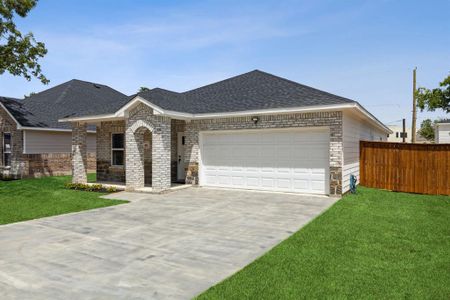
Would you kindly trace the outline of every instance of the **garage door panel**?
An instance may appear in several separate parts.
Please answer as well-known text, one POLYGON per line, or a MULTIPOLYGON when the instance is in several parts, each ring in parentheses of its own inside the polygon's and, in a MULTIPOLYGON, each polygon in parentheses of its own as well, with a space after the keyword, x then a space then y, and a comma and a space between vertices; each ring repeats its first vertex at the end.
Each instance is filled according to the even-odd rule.
POLYGON ((291 187, 291 179, 287 178, 283 179, 284 178, 279 178, 276 180, 277 188, 284 190, 285 189, 290 189, 291 187))
POLYGON ((232 176, 231 179, 231 185, 234 186, 244 186, 245 178, 241 176, 232 176))
POLYGON ((326 194, 326 190, 329 159, 329 133, 325 130, 286 130, 282 131, 276 130, 253 130, 255 131, 206 133, 202 134, 200 177, 200 184, 204 185, 243 188, 279 191, 285 191, 326 194))
POLYGON ((307 179, 294 179, 293 181, 293 185, 294 189, 299 190, 308 190, 309 183, 307 179))

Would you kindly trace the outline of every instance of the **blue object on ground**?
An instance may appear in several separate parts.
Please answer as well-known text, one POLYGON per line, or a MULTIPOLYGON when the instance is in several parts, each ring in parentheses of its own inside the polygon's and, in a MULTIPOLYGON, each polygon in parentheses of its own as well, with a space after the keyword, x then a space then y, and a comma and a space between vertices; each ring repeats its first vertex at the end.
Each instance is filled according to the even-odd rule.
POLYGON ((355 194, 356 192, 356 187, 357 179, 355 175, 351 174, 350 177, 350 189, 351 193, 355 194))

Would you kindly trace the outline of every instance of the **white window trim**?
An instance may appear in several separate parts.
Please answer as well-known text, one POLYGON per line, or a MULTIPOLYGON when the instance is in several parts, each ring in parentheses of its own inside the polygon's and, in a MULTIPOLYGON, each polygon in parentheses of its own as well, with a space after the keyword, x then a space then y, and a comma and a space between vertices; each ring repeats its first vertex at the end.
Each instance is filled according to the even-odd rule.
MULTIPOLYGON (((124 167, 125 163, 125 148, 113 148, 113 135, 118 134, 122 134, 124 136, 124 140, 125 138, 125 134, 123 133, 111 133, 111 166, 114 167, 124 167), (116 151, 123 151, 124 155, 123 161, 124 160, 122 165, 115 165, 113 162, 113 152, 116 151)), ((125 144, 125 140, 124 141, 125 144)))
POLYGON ((12 136, 11 132, 3 132, 2 139, 2 163, 3 167, 11 167, 12 147, 13 149, 12 136), (10 148, 8 152, 5 149, 5 135, 8 134, 10 135, 10 148), (6 153, 10 154, 10 165, 8 166, 5 165, 5 154, 8 154, 6 153))

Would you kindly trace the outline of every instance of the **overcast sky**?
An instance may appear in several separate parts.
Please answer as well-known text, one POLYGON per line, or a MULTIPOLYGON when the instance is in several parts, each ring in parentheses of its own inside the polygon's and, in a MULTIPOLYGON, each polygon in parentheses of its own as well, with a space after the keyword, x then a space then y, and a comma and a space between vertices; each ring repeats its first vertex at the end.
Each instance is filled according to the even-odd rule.
MULTIPOLYGON (((418 86, 435 87, 450 71, 450 1, 222 1, 115 1, 99 0, 79 1, 41 0, 27 18, 18 20, 19 27, 23 32, 32 31, 38 40, 45 42, 49 52, 41 62, 44 73, 52 82, 45 87, 36 80, 30 81, 5 74, 0 77, 0 95, 18 97, 45 89, 74 78, 106 84, 126 94, 135 93, 141 86, 160 87, 176 91, 184 91, 246 72, 258 69, 358 101, 385 123, 398 125, 404 116, 410 125, 412 86, 412 68, 418 66, 418 86)), ((434 113, 419 113, 419 123, 423 118, 445 116, 441 111, 434 113)))

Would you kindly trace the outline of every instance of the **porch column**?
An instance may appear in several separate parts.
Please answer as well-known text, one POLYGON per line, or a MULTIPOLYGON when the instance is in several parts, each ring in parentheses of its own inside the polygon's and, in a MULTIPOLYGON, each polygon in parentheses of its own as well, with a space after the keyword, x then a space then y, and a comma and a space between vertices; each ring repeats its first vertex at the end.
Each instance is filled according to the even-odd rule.
POLYGON ((87 128, 86 124, 78 123, 72 123, 72 183, 87 183, 87 128))
POLYGON ((144 155, 144 131, 149 129, 141 127, 136 130, 132 127, 126 130, 125 139, 125 170, 126 190, 131 191, 138 189, 143 188, 145 184, 144 155))
POLYGON ((160 192, 170 188, 171 186, 171 119, 167 117, 160 117, 158 124, 152 133, 152 188, 154 192, 160 192))

